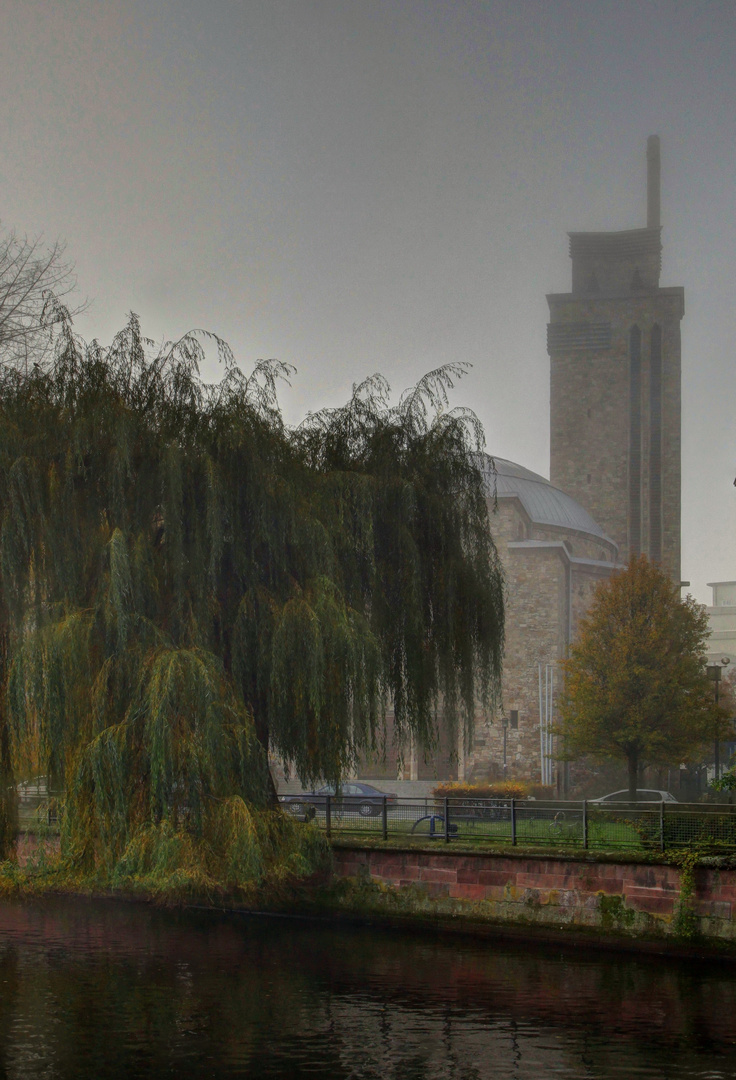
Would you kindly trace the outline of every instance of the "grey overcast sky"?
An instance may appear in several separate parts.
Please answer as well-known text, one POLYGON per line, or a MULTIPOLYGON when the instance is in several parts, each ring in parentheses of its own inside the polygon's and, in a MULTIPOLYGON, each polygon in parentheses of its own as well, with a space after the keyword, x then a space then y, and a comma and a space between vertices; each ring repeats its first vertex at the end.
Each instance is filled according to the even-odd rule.
POLYGON ((545 293, 570 289, 567 230, 635 228, 645 225, 645 142, 651 132, 662 137, 663 285, 685 285, 687 310, 683 324, 683 574, 699 601, 710 601, 706 581, 736 578, 736 435, 734 423, 736 312, 736 2, 730 0, 125 0, 4 0, 0 12, 0 217, 4 225, 65 240, 91 308, 77 323, 81 334, 107 342, 133 309, 151 338, 175 337, 194 327, 208 328, 230 341, 243 368, 268 355, 296 364, 299 373, 281 398, 290 423, 310 409, 346 400, 353 382, 379 369, 398 393, 428 369, 458 358, 474 365, 455 392, 454 403, 472 405, 484 423, 489 450, 548 475, 549 395, 545 293))

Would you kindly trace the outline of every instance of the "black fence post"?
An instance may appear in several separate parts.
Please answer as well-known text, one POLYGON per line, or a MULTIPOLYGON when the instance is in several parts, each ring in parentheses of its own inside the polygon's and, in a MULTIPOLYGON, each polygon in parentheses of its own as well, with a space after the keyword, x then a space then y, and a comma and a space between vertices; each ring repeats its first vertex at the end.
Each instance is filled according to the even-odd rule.
MULTIPOLYGON (((416 838, 427 835, 427 820, 430 838, 450 842, 454 839, 462 839, 458 823, 451 822, 451 797, 396 798, 396 813, 406 808, 413 812, 411 816, 421 815, 413 822, 401 814, 401 825, 408 824, 416 838), (444 813, 443 826, 438 825, 444 813)), ((660 800, 658 809, 659 829, 658 847, 662 853, 668 848, 667 828, 672 828, 671 847, 683 841, 683 836, 672 826, 668 826, 666 817, 679 818, 680 813, 694 827, 708 825, 711 833, 717 831, 726 814, 729 830, 736 830, 736 805, 680 810, 677 805, 667 812, 665 800, 660 800)), ((298 811, 299 820, 313 820, 320 808, 325 815, 324 824, 326 837, 331 840, 333 807, 337 806, 339 834, 365 830, 362 816, 356 820, 349 814, 344 821, 340 811, 344 806, 344 797, 324 794, 310 804, 305 802, 303 796, 287 796, 285 810, 298 811)), ((510 812, 510 841, 513 846, 518 846, 518 804, 514 798, 489 800, 465 801, 455 797, 455 806, 460 822, 497 821, 504 820, 506 807, 510 812)), ((574 801, 569 801, 553 819, 554 812, 542 803, 535 813, 533 801, 523 807, 522 821, 547 822, 549 826, 549 840, 561 845, 577 845, 579 841, 574 832, 558 824, 575 816, 574 801)), ((593 821, 606 824, 617 821, 620 813, 615 807, 593 801, 593 821)), ((388 799, 382 792, 374 798, 374 817, 378 809, 381 814, 380 830, 384 841, 389 838, 388 799)), ((587 800, 581 800, 582 850, 591 848, 590 823, 587 800)), ((653 802, 640 813, 653 827, 649 832, 649 841, 644 844, 651 851, 658 845, 652 817, 656 812, 657 803, 653 802)), ((736 840, 730 831, 720 842, 732 850, 736 849, 736 840)), ((501 836, 481 830, 478 840, 503 840, 501 836)), ((605 846, 605 837, 600 837, 598 829, 593 836, 596 848, 605 846)), ((639 846, 639 842, 629 839, 622 846, 639 846)), ((525 831, 521 842, 526 844, 530 840, 525 831)), ((718 837, 713 835, 710 842, 716 846, 718 837)))

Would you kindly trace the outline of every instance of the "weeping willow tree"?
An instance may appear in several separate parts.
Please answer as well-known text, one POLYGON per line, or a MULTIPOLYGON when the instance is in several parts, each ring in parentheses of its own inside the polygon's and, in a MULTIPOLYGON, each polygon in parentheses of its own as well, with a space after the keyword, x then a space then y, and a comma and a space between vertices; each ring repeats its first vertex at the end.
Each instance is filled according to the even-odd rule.
POLYGON ((65 796, 62 841, 69 858, 113 875, 149 866, 201 868, 208 880, 256 879, 277 865, 307 866, 292 823, 277 812, 266 752, 276 751, 304 780, 339 780, 361 751, 377 743, 386 701, 392 699, 399 737, 412 733, 431 745, 439 722, 470 731, 475 704, 492 701, 498 686, 503 634, 502 584, 475 450, 479 433, 472 415, 446 410, 447 390, 463 368, 457 365, 433 373, 391 407, 385 382, 377 377, 357 388, 347 406, 313 415, 295 432, 284 427, 276 399, 277 380, 292 374, 285 364, 261 361, 246 378, 225 343, 214 338, 225 372, 217 385, 204 384, 199 374, 207 336, 197 333, 155 349, 133 315, 109 348, 82 342, 62 314, 53 363, 24 372, 8 364, 0 373, 0 708, 0 781, 3 786, 0 842, 8 852, 14 831, 12 785, 17 773, 44 772, 65 796))

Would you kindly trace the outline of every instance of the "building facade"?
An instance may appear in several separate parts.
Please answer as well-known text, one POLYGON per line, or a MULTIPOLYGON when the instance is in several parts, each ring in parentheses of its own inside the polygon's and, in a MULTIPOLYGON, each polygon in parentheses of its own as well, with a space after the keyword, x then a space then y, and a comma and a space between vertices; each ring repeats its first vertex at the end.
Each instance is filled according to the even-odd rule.
POLYGON ((736 581, 708 582, 708 587, 712 589, 712 605, 707 608, 707 612, 710 632, 708 643, 708 662, 712 665, 718 664, 722 667, 736 666, 736 581))
POLYGON ((559 680, 558 668, 599 583, 617 567, 617 546, 576 501, 537 474, 506 459, 484 459, 492 530, 506 579, 506 635, 502 701, 499 715, 488 716, 478 711, 475 717, 475 733, 472 746, 465 746, 461 737, 455 746, 441 738, 439 746, 428 754, 423 746, 406 746, 400 770, 397 749, 392 743, 391 714, 387 718, 386 752, 361 762, 359 779, 452 780, 521 778, 553 784, 558 780, 550 727, 554 717, 554 702, 559 680))
POLYGON ((681 375, 680 322, 684 313, 684 288, 660 286, 661 251, 659 138, 648 139, 647 227, 615 233, 569 233, 572 265, 572 292, 549 295, 548 351, 550 356, 550 473, 552 483, 579 501, 617 544, 622 562, 643 552, 680 583, 680 535, 681 375))
MULTIPOLYGON (((681 320, 684 313, 684 289, 661 286, 660 141, 653 135, 647 143, 647 227, 608 233, 570 233, 571 292, 547 296, 550 316, 546 339, 550 361, 550 481, 501 457, 485 463, 492 531, 503 563, 507 588, 503 698, 499 716, 476 715, 473 746, 443 744, 430 755, 418 747, 406 747, 401 775, 407 779, 499 779, 503 776, 551 784, 564 791, 553 734, 561 662, 590 604, 596 586, 635 555, 646 554, 680 584, 681 320)), ((736 583, 719 583, 711 612, 712 646, 736 659, 736 583)), ((364 762, 360 775, 384 778, 397 776, 397 754, 393 747, 382 762, 364 762)))
POLYGON ((494 472, 489 461, 487 473, 488 491, 497 490, 497 507, 492 517, 492 528, 506 576, 506 637, 501 715, 493 717, 476 716, 476 732, 473 748, 463 757, 465 779, 514 777, 550 784, 557 783, 554 739, 550 730, 555 718, 555 700, 559 685, 559 666, 576 634, 579 622, 590 606, 594 590, 619 565, 617 545, 576 500, 539 475, 509 461, 496 458, 494 472))

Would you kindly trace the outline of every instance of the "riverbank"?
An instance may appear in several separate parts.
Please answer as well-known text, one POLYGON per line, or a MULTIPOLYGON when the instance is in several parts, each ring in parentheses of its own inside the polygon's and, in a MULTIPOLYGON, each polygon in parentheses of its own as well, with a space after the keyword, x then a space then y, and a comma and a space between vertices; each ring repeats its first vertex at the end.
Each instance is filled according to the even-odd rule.
POLYGON ((18 842, 18 864, 3 864, 0 893, 22 897, 53 893, 111 896, 181 906, 190 905, 327 919, 370 921, 476 935, 542 940, 633 951, 736 958, 736 861, 733 856, 699 856, 693 852, 666 854, 641 852, 624 856, 615 852, 536 851, 514 848, 491 850, 438 843, 403 845, 393 842, 332 840, 331 865, 301 881, 297 875, 273 885, 234 890, 218 889, 201 893, 185 888, 151 894, 144 882, 117 886, 100 875, 80 879, 63 872, 58 851, 58 837, 30 835, 18 842))
POLYGON ((497 852, 406 847, 335 842, 333 846, 333 881, 341 886, 336 891, 336 909, 391 919, 428 921, 476 932, 493 932, 591 941, 610 946, 666 952, 730 955, 736 958, 736 868, 733 857, 701 857, 689 851, 668 858, 655 854, 630 858, 611 852, 582 855, 516 850, 497 852))

